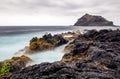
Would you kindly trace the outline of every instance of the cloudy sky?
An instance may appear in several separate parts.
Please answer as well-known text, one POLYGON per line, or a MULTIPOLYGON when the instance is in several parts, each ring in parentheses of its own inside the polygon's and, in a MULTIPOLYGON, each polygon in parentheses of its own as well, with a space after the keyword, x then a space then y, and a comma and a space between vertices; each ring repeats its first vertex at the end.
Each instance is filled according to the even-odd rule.
POLYGON ((119 25, 120 25, 120 0, 0 0, 0 25, 73 25, 77 20, 79 18, 86 13, 88 13, 94 15, 100 15, 112 21, 114 21, 114 24, 119 25))

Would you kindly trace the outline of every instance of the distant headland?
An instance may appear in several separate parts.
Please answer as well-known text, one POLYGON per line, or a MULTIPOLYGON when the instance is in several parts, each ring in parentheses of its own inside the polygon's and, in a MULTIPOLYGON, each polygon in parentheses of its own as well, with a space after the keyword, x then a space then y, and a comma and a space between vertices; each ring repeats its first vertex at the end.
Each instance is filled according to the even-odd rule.
POLYGON ((74 25, 75 26, 114 26, 113 22, 112 21, 108 21, 108 20, 101 16, 92 15, 88 14, 86 14, 79 19, 78 20, 74 25))

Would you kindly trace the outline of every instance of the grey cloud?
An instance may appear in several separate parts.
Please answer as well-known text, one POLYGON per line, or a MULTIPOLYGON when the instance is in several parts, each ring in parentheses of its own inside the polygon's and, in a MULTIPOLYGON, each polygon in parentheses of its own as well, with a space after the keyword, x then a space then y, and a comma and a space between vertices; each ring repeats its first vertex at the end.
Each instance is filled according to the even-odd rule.
MULTIPOLYGON (((30 11, 29 12, 36 10, 38 10, 40 12, 44 11, 46 12, 48 11, 49 13, 49 10, 53 10, 52 14, 53 13, 54 13, 58 12, 61 13, 63 11, 67 12, 65 13, 69 12, 73 12, 77 11, 76 12, 81 11, 81 9, 85 9, 89 8, 94 9, 97 11, 97 10, 100 11, 97 9, 101 9, 97 7, 103 7, 104 10, 104 7, 110 7, 110 8, 112 7, 113 9, 117 9, 117 11, 120 6, 119 3, 120 5, 120 1, 116 0, 117 1, 113 0, 115 1, 111 0, 107 1, 103 0, 0 0, 1 1, 0 6, 0 11, 4 12, 2 11, 6 10, 11 11, 15 12, 15 11, 17 12, 22 10, 24 12, 22 13, 30 11)), ((110 10, 112 11, 112 9, 107 9, 110 10)))
POLYGON ((86 13, 98 14, 106 16, 109 14, 109 16, 114 14, 115 17, 119 15, 120 17, 120 8, 119 10, 120 6, 120 0, 108 0, 110 1, 106 0, 0 0, 0 13, 9 13, 22 14, 27 15, 28 13, 31 14, 42 14, 51 15, 68 16, 73 16, 78 17, 86 13))

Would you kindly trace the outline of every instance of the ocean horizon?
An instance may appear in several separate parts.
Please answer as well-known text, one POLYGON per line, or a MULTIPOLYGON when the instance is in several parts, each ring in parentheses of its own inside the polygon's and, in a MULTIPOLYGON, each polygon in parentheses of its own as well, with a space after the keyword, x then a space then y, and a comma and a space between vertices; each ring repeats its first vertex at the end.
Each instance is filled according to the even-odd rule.
POLYGON ((69 30, 81 30, 90 29, 88 30, 93 29, 117 29, 115 28, 119 29, 120 27, 118 26, 0 26, 0 36, 12 35, 23 34, 35 32, 39 32, 50 31, 57 31, 64 30, 62 31, 69 30))

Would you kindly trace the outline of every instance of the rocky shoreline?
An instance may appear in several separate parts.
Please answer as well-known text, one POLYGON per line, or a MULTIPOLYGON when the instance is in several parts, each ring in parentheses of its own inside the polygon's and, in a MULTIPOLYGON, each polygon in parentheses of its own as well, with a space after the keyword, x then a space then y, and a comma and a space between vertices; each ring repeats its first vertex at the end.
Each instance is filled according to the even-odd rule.
MULTIPOLYGON (((27 60, 24 64, 18 71, 14 69, 14 73, 10 74, 10 76, 6 77, 6 75, 5 75, 1 77, 0 75, 0 79, 119 79, 120 77, 120 34, 120 30, 102 30, 98 31, 94 30, 90 30, 83 34, 71 32, 53 36, 49 34, 46 35, 41 38, 34 38, 30 41, 30 45, 29 48, 33 51, 43 51, 39 49, 41 48, 39 47, 47 47, 43 50, 48 50, 50 46, 50 49, 67 43, 68 41, 73 40, 73 41, 68 44, 65 48, 66 49, 63 49, 67 51, 61 60, 53 63, 46 62, 39 64, 38 64, 31 66, 26 67, 25 65, 29 62, 28 61, 31 61, 31 59, 25 56, 21 56, 23 59, 23 57, 27 59, 27 60), (51 42, 54 40, 60 40, 57 42, 51 42), (72 35, 74 36, 67 37, 65 36, 68 35, 72 35), (53 46, 53 47, 51 46, 52 44, 53 46), (42 38, 42 43, 41 41, 42 38), (45 46, 47 45, 48 47, 45 46)), ((11 59, 15 59, 17 58, 13 58, 11 59)), ((33 52, 32 52, 33 54, 35 53, 33 52)))

